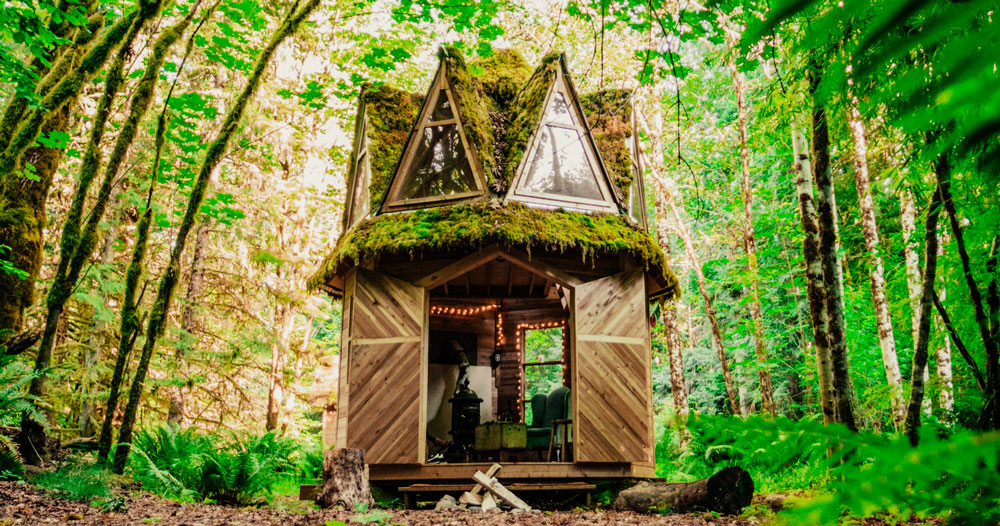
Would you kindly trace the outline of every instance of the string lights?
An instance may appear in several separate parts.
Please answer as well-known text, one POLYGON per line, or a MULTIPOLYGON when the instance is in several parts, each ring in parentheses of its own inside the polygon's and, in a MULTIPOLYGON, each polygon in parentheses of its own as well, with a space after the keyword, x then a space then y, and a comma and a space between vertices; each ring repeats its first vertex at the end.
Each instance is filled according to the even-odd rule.
POLYGON ((466 316, 476 316, 485 312, 497 310, 498 306, 497 304, 489 304, 475 307, 470 306, 464 307, 457 307, 436 305, 432 305, 430 309, 430 314, 433 315, 466 316))

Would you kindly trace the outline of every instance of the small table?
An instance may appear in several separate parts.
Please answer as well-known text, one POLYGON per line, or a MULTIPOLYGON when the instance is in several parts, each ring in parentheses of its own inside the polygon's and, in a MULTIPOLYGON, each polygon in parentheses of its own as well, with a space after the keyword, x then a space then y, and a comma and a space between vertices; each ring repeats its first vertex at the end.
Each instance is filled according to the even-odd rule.
POLYGON ((522 423, 490 422, 478 425, 475 429, 475 448, 476 456, 481 460, 488 457, 495 457, 498 462, 518 461, 525 450, 527 442, 527 425, 522 423))

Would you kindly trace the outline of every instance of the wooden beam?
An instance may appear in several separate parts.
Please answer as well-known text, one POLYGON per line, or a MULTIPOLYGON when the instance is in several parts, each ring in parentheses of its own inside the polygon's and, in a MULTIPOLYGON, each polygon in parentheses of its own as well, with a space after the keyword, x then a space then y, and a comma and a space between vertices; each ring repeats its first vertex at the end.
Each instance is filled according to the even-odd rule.
POLYGON ((493 269, 492 260, 485 262, 486 272, 486 295, 491 297, 491 285, 492 281, 493 269))
MULTIPOLYGON (((445 283, 449 280, 495 259, 503 254, 499 246, 495 244, 468 255, 416 281, 415 284, 420 287, 428 288, 432 288, 445 283)), ((468 278, 466 275, 466 282, 468 285, 468 278)))
POLYGON ((544 290, 543 295, 543 297, 548 297, 551 289, 552 281, 547 279, 546 278, 545 282, 543 290, 544 290))
POLYGON ((466 295, 471 295, 471 286, 469 274, 467 271, 464 275, 465 286, 466 290, 466 295))
POLYGON ((511 295, 513 284, 513 275, 512 277, 514 265, 507 261, 508 266, 508 270, 507 277, 508 287, 507 292, 508 296, 511 295))
POLYGON ((530 272, 530 278, 528 291, 528 295, 531 296, 533 293, 534 284, 536 276, 534 272, 530 272))
POLYGON ((575 287, 583 283, 581 280, 566 273, 538 259, 533 259, 526 253, 518 249, 508 249, 507 252, 509 261, 531 272, 553 280, 565 286, 575 287))

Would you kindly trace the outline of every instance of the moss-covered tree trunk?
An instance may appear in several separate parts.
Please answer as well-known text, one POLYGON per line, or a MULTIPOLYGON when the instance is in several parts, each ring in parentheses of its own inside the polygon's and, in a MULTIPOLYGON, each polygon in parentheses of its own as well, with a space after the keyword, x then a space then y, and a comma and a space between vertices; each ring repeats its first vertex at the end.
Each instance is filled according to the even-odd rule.
MULTIPOLYGON (((80 225, 90 184, 96 176, 100 165, 100 145, 112 104, 123 83, 125 62, 131 54, 131 48, 142 27, 158 13, 160 1, 138 6, 131 16, 118 52, 109 69, 95 116, 76 191, 64 225, 60 242, 60 263, 46 299, 47 312, 45 325, 35 364, 35 377, 28 392, 41 400, 44 395, 46 378, 59 320, 85 265, 89 260, 97 242, 98 234, 97 230, 106 208, 114 181, 138 130, 139 124, 149 107, 166 51, 177 37, 173 27, 165 30, 154 45, 154 49, 146 65, 146 71, 136 88, 125 123, 120 130, 106 170, 97 202, 92 205, 85 225, 80 225)), ((22 442, 34 452, 44 454, 44 427, 26 416, 22 421, 22 442)))
POLYGON ((296 3, 257 60, 246 85, 229 110, 217 137, 209 146, 192 188, 184 215, 179 226, 168 264, 160 281, 146 328, 146 337, 129 393, 129 399, 124 414, 114 461, 114 472, 123 472, 130 451, 133 429, 146 375, 157 341, 164 332, 171 303, 180 275, 180 262, 189 233, 193 226, 205 196, 212 173, 221 159, 233 135, 236 131, 245 109, 259 86, 265 70, 279 45, 292 34, 318 4, 320 0, 310 0, 300 8, 296 3))
POLYGON ((817 190, 817 205, 821 262, 826 290, 826 301, 828 317, 828 342, 830 351, 833 375, 834 406, 838 421, 856 432, 858 428, 854 412, 852 390, 847 355, 843 300, 843 277, 838 258, 838 236, 836 202, 830 167, 830 143, 825 104, 817 94, 820 80, 816 72, 820 69, 814 65, 810 77, 810 95, 813 103, 812 112, 812 168, 817 190))
POLYGON ((803 235, 803 253, 806 271, 807 294, 811 326, 813 330, 813 346, 816 356, 817 376, 820 398, 820 408, 825 424, 837 422, 834 401, 832 360, 828 340, 828 316, 826 300, 827 295, 820 253, 818 217, 813 196, 813 180, 806 139, 799 131, 792 130, 793 164, 803 235))
POLYGON ((917 444, 921 415, 921 409, 925 393, 925 372, 927 367, 930 330, 932 299, 935 295, 934 285, 936 273, 938 249, 938 218, 940 214, 942 201, 947 194, 947 190, 950 167, 945 155, 940 155, 934 166, 938 175, 937 184, 929 204, 925 226, 924 271, 922 277, 922 288, 919 307, 920 318, 911 374, 911 390, 906 412, 904 430, 913 445, 917 444))

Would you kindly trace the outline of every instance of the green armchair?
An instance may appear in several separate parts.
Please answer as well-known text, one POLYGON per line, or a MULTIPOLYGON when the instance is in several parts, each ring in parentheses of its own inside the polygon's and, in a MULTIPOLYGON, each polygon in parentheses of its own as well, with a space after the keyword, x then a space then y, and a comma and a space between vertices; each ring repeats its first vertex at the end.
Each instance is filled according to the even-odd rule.
POLYGON ((533 416, 531 424, 527 428, 527 449, 548 450, 552 435, 554 422, 558 420, 567 420, 571 418, 571 406, 570 389, 564 385, 552 390, 548 395, 537 394, 532 397, 531 404, 533 416))

